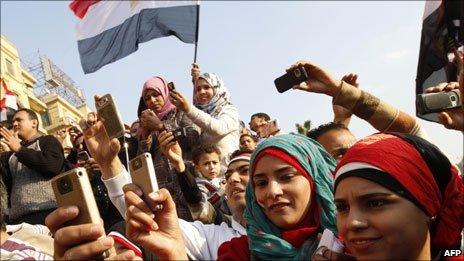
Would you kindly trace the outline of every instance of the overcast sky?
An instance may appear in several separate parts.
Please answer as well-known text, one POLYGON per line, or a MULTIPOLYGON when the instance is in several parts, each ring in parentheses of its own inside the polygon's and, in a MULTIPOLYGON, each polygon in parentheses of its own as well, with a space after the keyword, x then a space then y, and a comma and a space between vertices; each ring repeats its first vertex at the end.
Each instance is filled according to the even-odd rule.
MULTIPOLYGON (((263 111, 278 119, 285 132, 295 131, 294 123, 310 119, 315 126, 332 120, 331 99, 319 94, 312 94, 292 90, 280 95, 275 89, 273 80, 284 73, 284 69, 296 61, 302 59, 310 60, 322 66, 335 75, 340 77, 345 73, 354 72, 359 74, 360 87, 406 112, 414 115, 415 82, 424 2, 383 1, 337 2, 216 2, 206 1, 201 4, 200 34, 198 58, 203 72, 214 72, 222 76, 232 95, 232 100, 239 110, 241 119, 248 124, 251 113, 263 111)), ((152 76, 161 75, 174 82, 179 90, 191 98, 190 65, 193 59, 194 46, 183 43, 173 37, 158 39, 140 45, 138 52, 107 66, 92 74, 84 75, 80 64, 74 27, 77 19, 68 8, 69 2, 13 1, 1 1, 1 33, 16 45, 22 57, 29 58, 38 52, 47 56, 64 71, 83 89, 90 107, 94 108, 92 97, 96 94, 112 93, 119 104, 123 119, 129 123, 135 120, 137 105, 143 82, 152 76)), ((421 121, 431 140, 448 153, 453 162, 459 161, 463 154, 463 133, 447 130, 438 124, 421 121)), ((359 139, 376 131, 360 119, 353 119, 350 127, 359 139)))

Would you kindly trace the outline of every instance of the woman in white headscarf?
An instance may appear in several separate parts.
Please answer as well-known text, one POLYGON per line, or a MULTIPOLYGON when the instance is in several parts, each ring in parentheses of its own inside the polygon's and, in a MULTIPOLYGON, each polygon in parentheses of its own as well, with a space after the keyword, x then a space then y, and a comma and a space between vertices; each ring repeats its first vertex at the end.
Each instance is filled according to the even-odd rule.
POLYGON ((177 108, 184 111, 189 119, 195 124, 201 128, 202 132, 200 138, 201 144, 209 144, 216 145, 221 152, 222 162, 222 166, 227 166, 229 156, 234 151, 239 148, 239 116, 237 108, 230 102, 230 95, 221 78, 215 74, 211 73, 205 73, 195 80, 195 86, 193 98, 193 105, 181 94, 177 91, 171 91, 170 95, 173 102, 177 108))

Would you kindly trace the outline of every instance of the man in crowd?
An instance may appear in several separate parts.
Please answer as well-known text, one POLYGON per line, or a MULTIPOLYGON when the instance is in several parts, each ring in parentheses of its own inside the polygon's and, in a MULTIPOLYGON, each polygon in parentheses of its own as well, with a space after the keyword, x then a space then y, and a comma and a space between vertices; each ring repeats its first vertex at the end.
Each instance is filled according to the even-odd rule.
POLYGON ((9 217, 9 223, 15 224, 25 222, 33 224, 44 224, 45 216, 56 208, 56 203, 52 188, 49 180, 53 177, 61 172, 63 166, 64 160, 63 148, 59 141, 52 135, 42 135, 38 132, 39 122, 36 113, 29 109, 20 109, 13 115, 13 131, 2 127, 0 133, 3 137, 3 143, 9 148, 11 156, 1 158, 9 160, 1 164, 7 168, 6 178, 9 188, 9 192, 10 206, 8 215, 9 217))
POLYGON ((340 123, 331 122, 326 124, 321 125, 314 129, 310 130, 307 134, 307 136, 313 139, 318 141, 338 162, 349 148, 356 142, 356 138, 346 126, 340 123))

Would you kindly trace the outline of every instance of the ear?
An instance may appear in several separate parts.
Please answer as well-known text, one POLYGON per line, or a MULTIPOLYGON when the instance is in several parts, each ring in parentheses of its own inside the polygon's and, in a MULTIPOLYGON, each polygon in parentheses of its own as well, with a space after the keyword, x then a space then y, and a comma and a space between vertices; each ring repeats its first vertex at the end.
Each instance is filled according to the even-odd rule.
POLYGON ((33 119, 35 120, 31 121, 33 122, 33 126, 32 127, 36 129, 37 129, 38 124, 38 120, 33 119))

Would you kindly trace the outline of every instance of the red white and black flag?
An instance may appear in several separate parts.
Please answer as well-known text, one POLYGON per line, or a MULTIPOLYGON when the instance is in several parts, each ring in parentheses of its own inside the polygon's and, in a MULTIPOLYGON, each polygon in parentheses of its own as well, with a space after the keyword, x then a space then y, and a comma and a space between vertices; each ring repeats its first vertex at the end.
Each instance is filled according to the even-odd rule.
POLYGON ((18 108, 16 101, 16 97, 13 91, 9 90, 7 86, 5 81, 2 79, 0 79, 0 83, 1 87, 0 92, 1 93, 0 97, 2 97, 0 100, 0 122, 10 120, 14 113, 18 108))
MULTIPOLYGON (((446 0, 444 1, 427 1, 425 5, 422 30, 416 81, 416 95, 423 93, 426 88, 431 87, 443 82, 457 81, 458 70, 456 65, 452 62, 454 58, 453 49, 458 48, 462 48, 464 41, 464 1, 460 0, 446 0)), ((417 116, 423 119, 431 121, 437 121, 436 113, 423 115, 416 113, 417 116)))

